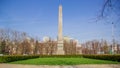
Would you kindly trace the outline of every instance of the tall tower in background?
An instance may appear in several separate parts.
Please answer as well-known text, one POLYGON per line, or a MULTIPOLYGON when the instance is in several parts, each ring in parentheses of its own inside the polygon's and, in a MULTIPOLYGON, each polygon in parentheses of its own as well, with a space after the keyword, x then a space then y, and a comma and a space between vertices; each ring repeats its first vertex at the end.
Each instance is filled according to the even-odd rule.
POLYGON ((62 5, 60 0, 59 3, 59 8, 58 21, 58 38, 57 42, 58 40, 57 47, 57 54, 60 55, 64 55, 63 44, 63 38, 62 25, 63 27, 62 22, 62 5))

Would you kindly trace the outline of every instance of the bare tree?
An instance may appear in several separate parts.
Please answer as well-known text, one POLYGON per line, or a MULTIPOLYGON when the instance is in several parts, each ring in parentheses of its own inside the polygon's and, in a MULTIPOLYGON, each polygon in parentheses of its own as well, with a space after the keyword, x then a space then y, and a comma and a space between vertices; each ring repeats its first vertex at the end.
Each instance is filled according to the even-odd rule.
POLYGON ((77 53, 76 46, 76 42, 73 40, 65 41, 64 39, 64 50, 66 55, 78 54, 77 53))
POLYGON ((34 54, 37 54, 39 50, 39 43, 37 39, 34 46, 34 54))
POLYGON ((103 3, 102 9, 100 15, 100 17, 105 18, 103 17, 110 16, 111 13, 115 13, 118 17, 119 20, 120 18, 120 11, 119 13, 120 9, 120 5, 118 4, 120 4, 120 0, 104 0, 104 5, 103 3))
POLYGON ((104 54, 109 54, 108 45, 106 39, 104 42, 103 48, 104 54))
POLYGON ((120 44, 117 44, 117 54, 120 54, 120 44))

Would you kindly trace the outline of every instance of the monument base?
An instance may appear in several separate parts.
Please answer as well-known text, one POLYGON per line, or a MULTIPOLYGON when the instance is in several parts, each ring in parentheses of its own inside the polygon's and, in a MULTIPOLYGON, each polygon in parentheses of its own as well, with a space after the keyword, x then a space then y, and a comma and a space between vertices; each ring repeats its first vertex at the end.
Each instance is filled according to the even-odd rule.
POLYGON ((60 55, 64 55, 63 42, 64 41, 58 41, 57 47, 58 49, 57 48, 57 53, 55 54, 60 55))

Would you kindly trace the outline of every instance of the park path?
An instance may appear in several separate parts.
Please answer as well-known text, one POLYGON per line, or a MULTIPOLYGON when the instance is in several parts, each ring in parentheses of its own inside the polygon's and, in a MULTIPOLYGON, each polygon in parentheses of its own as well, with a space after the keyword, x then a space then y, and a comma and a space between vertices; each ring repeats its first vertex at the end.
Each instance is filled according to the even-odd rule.
POLYGON ((62 65, 64 66, 60 65, 28 65, 14 64, 0 64, 0 68, 120 68, 120 64, 96 64, 82 65, 62 65))

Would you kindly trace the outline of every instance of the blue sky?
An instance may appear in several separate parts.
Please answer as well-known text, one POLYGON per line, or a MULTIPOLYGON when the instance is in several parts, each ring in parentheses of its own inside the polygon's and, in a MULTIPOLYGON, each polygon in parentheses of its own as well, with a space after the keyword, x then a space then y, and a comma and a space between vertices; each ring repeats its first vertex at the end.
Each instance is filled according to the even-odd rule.
MULTIPOLYGON (((32 36, 36 36, 42 39, 42 37, 47 36, 48 36, 54 39, 55 38, 57 37, 58 27, 58 12, 59 0, 0 0, 0 28, 7 28, 14 29, 14 30, 26 32, 32 36)), ((112 25, 110 24, 106 24, 105 22, 107 21, 102 20, 96 23, 94 20, 99 13, 100 13, 104 0, 62 0, 63 10, 63 35, 66 36, 72 37, 74 39, 78 39, 80 43, 81 42, 84 42, 89 40, 98 39, 106 39, 110 41, 111 41, 112 37, 111 30, 112 25)), ((120 31, 118 28, 119 24, 120 26, 119 22, 116 26, 115 31, 115 38, 118 40, 120 40, 120 31)))

